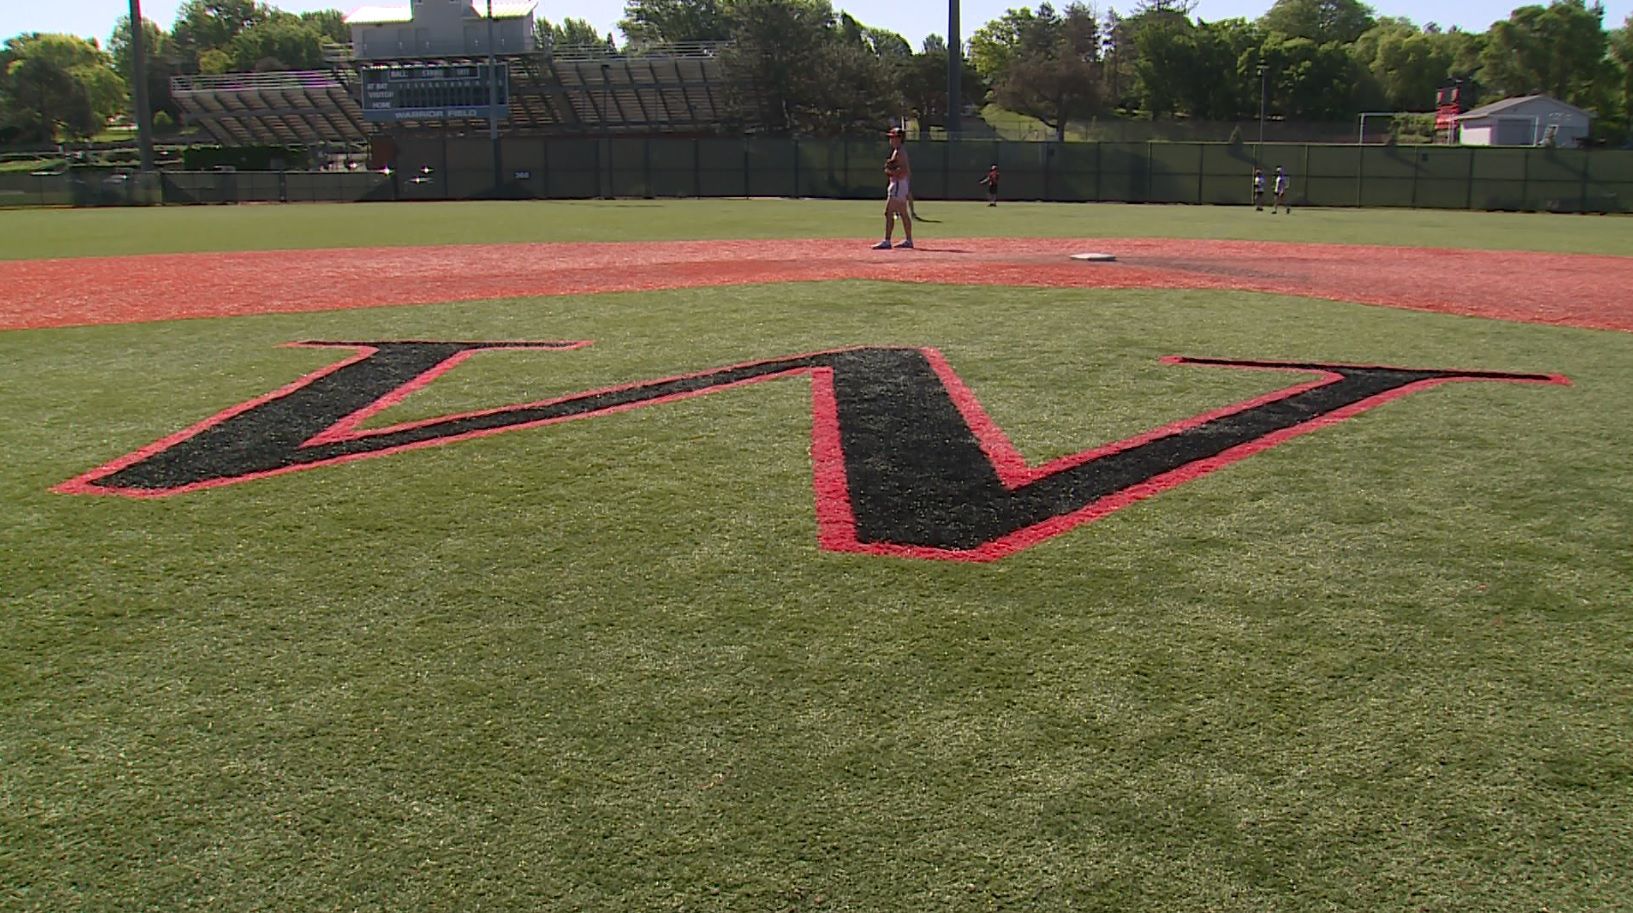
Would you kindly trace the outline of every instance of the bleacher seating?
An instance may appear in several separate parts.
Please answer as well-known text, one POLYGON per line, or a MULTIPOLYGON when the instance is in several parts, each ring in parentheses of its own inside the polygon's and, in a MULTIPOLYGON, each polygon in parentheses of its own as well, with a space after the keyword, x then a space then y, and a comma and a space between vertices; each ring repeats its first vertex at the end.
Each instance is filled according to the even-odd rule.
MULTIPOLYGON (((725 116, 727 80, 717 54, 720 44, 699 43, 648 49, 632 56, 608 56, 603 48, 560 48, 503 59, 510 72, 510 113, 501 128, 506 135, 704 134, 720 129, 725 116)), ((385 126, 365 121, 359 102, 360 81, 349 57, 337 52, 335 70, 173 77, 172 90, 188 122, 197 123, 223 145, 272 144, 360 144, 379 132, 474 132, 486 129, 486 121, 405 121, 385 126)), ((437 65, 478 61, 436 60, 437 65)), ((434 61, 377 61, 373 64, 434 61)))
POLYGON ((635 56, 610 57, 559 50, 542 61, 547 77, 542 83, 585 131, 610 133, 697 132, 718 128, 724 118, 726 77, 718 58, 719 44, 702 44, 654 49, 635 56))
POLYGON ((226 145, 270 144, 301 145, 362 143, 366 136, 354 80, 347 71, 289 71, 266 73, 242 73, 207 76, 173 76, 172 94, 182 108, 185 121, 200 124, 217 141, 226 145))

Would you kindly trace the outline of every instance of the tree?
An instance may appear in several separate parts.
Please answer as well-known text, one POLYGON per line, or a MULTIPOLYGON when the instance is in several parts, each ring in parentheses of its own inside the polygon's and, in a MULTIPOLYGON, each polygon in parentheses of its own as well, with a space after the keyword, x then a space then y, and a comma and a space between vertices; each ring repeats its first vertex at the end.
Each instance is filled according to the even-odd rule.
POLYGON ((1259 20, 1259 25, 1266 31, 1280 34, 1288 37, 1309 39, 1319 45, 1334 42, 1350 44, 1374 25, 1374 15, 1372 9, 1358 0, 1278 0, 1259 20))
POLYGON ((202 74, 209 75, 220 75, 230 72, 233 67, 233 59, 227 51, 219 49, 209 49, 202 52, 199 56, 197 64, 197 71, 202 74))
POLYGON ((729 9, 730 44, 721 54, 723 65, 735 76, 728 90, 730 110, 746 126, 777 135, 817 134, 826 135, 882 126, 904 101, 890 81, 891 69, 866 42, 863 27, 842 31, 827 0, 734 0, 729 9))
POLYGON ((1174 113, 1179 109, 1189 78, 1190 60, 1195 50, 1195 26, 1186 15, 1167 9, 1153 9, 1131 16, 1120 24, 1130 38, 1126 43, 1133 51, 1130 67, 1136 85, 1131 93, 1138 98, 1140 106, 1156 119, 1174 113))
POLYGON ((1268 68, 1271 101, 1285 118, 1313 120, 1348 120, 1359 111, 1376 107, 1382 101, 1366 97, 1371 83, 1364 68, 1354 59, 1347 46, 1334 42, 1319 44, 1307 38, 1290 38, 1273 33, 1266 41, 1261 56, 1268 68))
POLYGON ((899 34, 882 29, 863 26, 862 37, 864 47, 883 60, 899 64, 903 63, 914 55, 910 43, 899 34))
POLYGON ((552 51, 563 48, 572 48, 596 58, 617 56, 617 48, 610 35, 604 37, 598 34, 595 27, 586 20, 568 17, 558 25, 542 18, 535 20, 535 37, 537 45, 542 49, 552 51))
POLYGON ((1454 47, 1445 37, 1420 31, 1407 20, 1385 19, 1363 34, 1354 44, 1352 54, 1361 65, 1366 67, 1386 106, 1395 111, 1425 110, 1432 105, 1437 87, 1454 72, 1454 47))
POLYGON ((317 69, 323 66, 323 48, 324 36, 317 26, 294 15, 275 11, 265 19, 245 29, 235 36, 224 50, 231 57, 231 66, 234 71, 268 71, 317 69))
POLYGON ((1231 120, 1255 116, 1259 102, 1259 84, 1257 66, 1265 36, 1256 25, 1240 18, 1211 23, 1199 22, 1191 35, 1194 52, 1181 70, 1180 101, 1184 110, 1193 118, 1209 120, 1231 120))
POLYGON ((624 18, 617 23, 631 47, 638 48, 683 42, 727 40, 732 27, 725 7, 719 0, 626 0, 624 18))
POLYGON ((1612 110, 1605 113, 1617 123, 1606 123, 1608 129, 1620 129, 1629 144, 1633 146, 1633 14, 1629 14, 1621 28, 1611 33, 1608 41, 1614 74, 1614 93, 1617 97, 1617 103, 1612 110))
POLYGON ((1014 8, 978 29, 971 39, 970 60, 972 67, 992 84, 994 101, 1005 107, 1040 119, 1062 139, 1068 122, 1107 108, 1106 73, 1101 57, 1100 25, 1094 11, 1080 2, 1072 2, 1059 13, 1048 3, 1040 4, 1035 11, 1014 8))
POLYGON ((47 59, 25 57, 8 63, 1 97, 5 132, 15 140, 51 142, 62 136, 86 136, 95 132, 99 127, 86 94, 67 70, 47 59))
POLYGON ((299 14, 301 21, 315 28, 326 42, 338 44, 348 44, 351 40, 350 27, 344 22, 344 14, 337 10, 330 9, 304 12, 299 14))
POLYGON ((1106 99, 1100 53, 1099 22, 1092 10, 1074 1, 1059 14, 1046 4, 1040 6, 1035 17, 1017 18, 1013 45, 993 49, 1004 62, 994 77, 994 99, 1004 107, 1036 118, 1055 131, 1057 139, 1064 139, 1066 128, 1072 119, 1085 117, 1103 109, 1106 99))
MULTIPOLYGON (((210 72, 203 67, 202 58, 206 52, 215 51, 227 54, 231 42, 241 33, 269 18, 272 12, 265 6, 250 0, 184 0, 178 11, 176 20, 171 30, 172 45, 179 67, 183 73, 210 72)), ((212 64, 221 62, 217 57, 212 64)))
POLYGON ((124 107, 126 82, 113 70, 111 59, 94 42, 68 35, 34 33, 8 39, 0 56, 5 66, 0 88, 0 107, 8 132, 20 139, 50 141, 59 138, 89 138, 101 130, 112 116, 124 107))
MULTIPOLYGON (((170 78, 177 72, 169 42, 169 36, 154 22, 144 18, 142 22, 147 94, 151 112, 166 111, 173 120, 180 116, 180 109, 170 93, 170 78)), ((115 71, 130 84, 133 79, 134 66, 129 15, 117 19, 109 44, 109 51, 115 71)))
POLYGON ((1482 83, 1505 96, 1543 92, 1570 103, 1586 107, 1593 106, 1608 86, 1606 63, 1607 37, 1602 27, 1603 7, 1586 7, 1582 0, 1555 0, 1548 7, 1526 6, 1513 10, 1508 20, 1492 24, 1482 61, 1482 83))
MULTIPOLYGON (((895 70, 894 81, 904 95, 909 112, 923 124, 944 125, 947 111, 947 51, 945 41, 941 36, 932 34, 923 41, 923 51, 913 55, 895 70)), ((972 66, 963 66, 961 70, 960 97, 969 102, 977 102, 987 95, 988 87, 978 72, 972 66)))
POLYGON ((1047 2, 1040 4, 1036 14, 1025 8, 1008 10, 1003 16, 980 27, 970 39, 969 63, 984 77, 993 82, 1000 80, 1014 61, 1025 56, 1033 56, 1045 53, 1053 41, 1060 22, 1059 16, 1051 5, 1047 2))

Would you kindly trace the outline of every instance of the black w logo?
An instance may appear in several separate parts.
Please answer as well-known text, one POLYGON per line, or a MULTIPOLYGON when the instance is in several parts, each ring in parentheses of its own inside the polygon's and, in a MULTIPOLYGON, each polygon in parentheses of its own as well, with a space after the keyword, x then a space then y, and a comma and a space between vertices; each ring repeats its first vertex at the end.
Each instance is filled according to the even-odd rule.
POLYGON ((936 350, 868 347, 798 355, 574 394, 562 398, 368 429, 362 423, 479 351, 498 349, 569 349, 587 342, 415 342, 308 342, 301 345, 353 348, 358 354, 58 486, 57 492, 162 496, 292 471, 627 410, 763 381, 806 375, 812 387, 814 484, 821 546, 828 550, 963 560, 994 560, 1306 432, 1345 419, 1409 392, 1452 381, 1568 383, 1557 375, 1169 357, 1165 363, 1282 371, 1317 376, 1281 390, 1036 467, 1028 465, 936 350))

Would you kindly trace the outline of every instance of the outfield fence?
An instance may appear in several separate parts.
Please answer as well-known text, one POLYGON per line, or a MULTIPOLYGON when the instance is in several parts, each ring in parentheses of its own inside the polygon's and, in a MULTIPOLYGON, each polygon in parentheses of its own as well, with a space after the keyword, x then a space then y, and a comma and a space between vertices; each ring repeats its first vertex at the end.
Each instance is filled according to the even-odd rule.
MULTIPOLYGON (((1294 205, 1622 213, 1633 212, 1633 151, 1484 147, 1191 143, 1071 143, 961 140, 910 142, 914 195, 921 200, 973 200, 985 198, 979 180, 995 162, 1003 173, 1002 196, 1009 200, 1209 204, 1249 203, 1251 171, 1257 161, 1269 175, 1278 164, 1290 173, 1294 205)), ((64 174, 0 174, 0 206, 69 206, 268 202, 438 200, 491 198, 880 197, 886 145, 877 139, 798 140, 757 138, 503 138, 499 144, 503 180, 494 185, 493 147, 485 137, 399 138, 395 167, 380 172, 168 172, 144 176, 79 169, 64 174)))

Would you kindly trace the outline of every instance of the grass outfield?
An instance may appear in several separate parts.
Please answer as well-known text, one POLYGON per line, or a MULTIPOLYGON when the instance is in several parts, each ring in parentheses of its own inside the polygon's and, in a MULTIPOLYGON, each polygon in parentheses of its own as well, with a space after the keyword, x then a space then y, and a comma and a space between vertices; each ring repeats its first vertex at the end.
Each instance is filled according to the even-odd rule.
MULTIPOLYGON (((1632 335, 1439 315, 1273 295, 1185 291, 941 287, 853 281, 545 298, 0 333, 0 557, 0 910, 614 910, 1595 911, 1633 909, 1633 610, 1632 335), (812 487, 812 381, 799 376, 597 417, 151 500, 53 494, 52 486, 338 360, 337 351, 283 347, 301 339, 594 339, 582 350, 484 352, 371 422, 413 421, 838 345, 936 346, 1032 464, 1267 393, 1286 376, 1159 363, 1165 354, 1565 374, 1570 386, 1461 382, 1418 392, 1272 448, 988 565, 821 551, 812 487)), ((477 204, 0 213, 7 256, 162 250, 610 237, 867 235, 871 203, 477 204)), ((1602 253, 1633 219, 1328 211, 1275 218, 1226 210, 1143 207, 961 207, 925 203, 945 237, 1025 232, 1124 235, 1246 236, 1559 249, 1569 236, 1602 253), (1456 227, 1457 238, 1417 235, 1419 219, 1456 227)))
MULTIPOLYGON (((203 251, 547 241, 631 241, 688 239, 876 237, 882 225, 879 202, 818 200, 693 200, 685 201, 480 202, 210 206, 92 210, 0 210, 0 259, 203 251)), ((1169 237, 1528 250, 1623 255, 1633 252, 1633 217, 1421 210, 1301 209, 1291 216, 1256 212, 1247 207, 1008 203, 992 209, 983 204, 925 201, 919 209, 934 222, 920 228, 925 237, 1169 237)))

